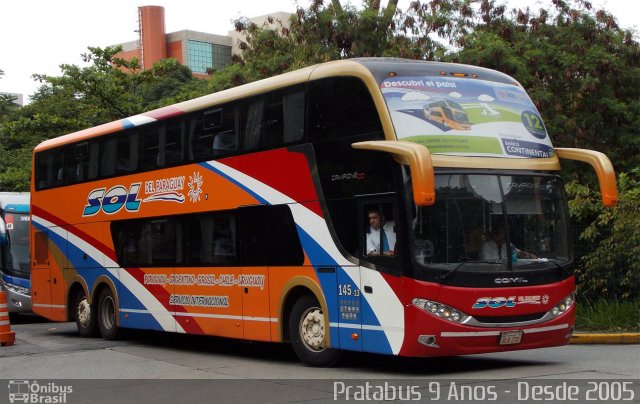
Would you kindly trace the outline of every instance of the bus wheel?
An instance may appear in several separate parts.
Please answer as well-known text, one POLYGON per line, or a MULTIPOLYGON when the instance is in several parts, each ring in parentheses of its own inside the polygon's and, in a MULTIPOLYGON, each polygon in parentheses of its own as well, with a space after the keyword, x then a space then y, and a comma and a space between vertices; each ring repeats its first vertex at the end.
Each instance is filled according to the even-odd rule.
POLYGON ((324 314, 319 304, 315 298, 309 295, 305 295, 298 299, 292 308, 289 321, 289 334, 294 351, 301 361, 312 366, 332 366, 337 362, 341 354, 341 351, 327 347, 327 338, 329 330, 328 324, 326 324, 324 314))
POLYGON ((113 340, 117 338, 118 334, 118 328, 116 324, 116 307, 112 292, 110 288, 105 288, 101 291, 98 302, 97 320, 100 331, 104 339, 113 340))
POLYGON ((77 294, 74 305, 75 311, 75 318, 78 331, 80 336, 85 337, 94 337, 98 336, 98 329, 96 319, 95 310, 93 310, 83 289, 77 294))

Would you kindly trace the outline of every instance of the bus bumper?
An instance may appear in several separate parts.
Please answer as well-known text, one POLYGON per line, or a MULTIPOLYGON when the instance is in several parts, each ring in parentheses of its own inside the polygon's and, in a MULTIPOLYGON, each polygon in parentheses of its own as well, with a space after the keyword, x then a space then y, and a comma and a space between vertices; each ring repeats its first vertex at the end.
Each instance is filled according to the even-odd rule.
POLYGON ((32 311, 32 303, 31 299, 30 290, 26 288, 8 283, 2 283, 2 288, 6 293, 7 297, 7 301, 8 311, 11 313, 23 313, 32 311))
POLYGON ((448 321, 439 319, 431 319, 429 325, 424 327, 413 327, 412 331, 407 333, 400 355, 405 356, 452 356, 532 349, 565 345, 569 343, 575 325, 575 304, 570 310, 551 320, 527 326, 515 326, 495 328, 471 327, 452 323, 448 321))

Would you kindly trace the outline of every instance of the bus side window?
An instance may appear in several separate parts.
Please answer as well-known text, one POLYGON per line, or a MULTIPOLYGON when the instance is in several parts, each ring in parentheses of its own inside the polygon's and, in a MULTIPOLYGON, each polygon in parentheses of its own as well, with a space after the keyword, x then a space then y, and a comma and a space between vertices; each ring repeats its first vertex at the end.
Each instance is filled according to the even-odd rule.
POLYGON ((166 124, 164 155, 164 162, 166 166, 173 166, 182 163, 184 154, 183 140, 184 128, 185 124, 183 120, 171 122, 166 124))
POLYGON ((213 140, 213 133, 209 130, 204 130, 203 118, 203 114, 198 113, 191 116, 188 123, 188 130, 189 160, 198 162, 211 160, 213 157, 213 150, 212 146, 213 140))
POLYGON ((294 219, 289 205, 276 205, 270 206, 259 205, 239 209, 240 230, 242 245, 243 266, 297 266, 304 264, 304 255, 294 219))
POLYGON ((164 165, 162 160, 160 151, 162 146, 161 141, 161 132, 165 132, 163 127, 154 125, 147 128, 142 134, 141 151, 141 170, 151 170, 164 165))
POLYGON ((48 168, 48 163, 47 165, 48 155, 45 153, 38 153, 35 158, 36 180, 36 189, 43 189, 49 187, 48 168))
POLYGON ((378 132, 382 133, 382 127, 377 110, 369 91, 360 79, 353 77, 334 77, 330 78, 312 81, 309 87, 308 128, 310 141, 315 142, 359 135, 367 133, 378 132))
POLYGON ((116 138, 112 137, 101 142, 100 165, 100 177, 107 177, 111 176, 115 174, 116 160, 116 138))
POLYGON ((283 111, 284 127, 283 140, 284 144, 288 144, 298 142, 302 140, 304 136, 305 99, 305 92, 302 90, 285 95, 283 98, 283 111))
POLYGON ((118 174, 128 174, 137 170, 138 164, 138 132, 134 132, 120 137, 116 138, 116 169, 118 174))
POLYGON ((256 97, 248 101, 245 111, 244 122, 244 150, 248 151, 260 149, 272 149, 279 148, 285 145, 299 142, 304 138, 305 96, 305 90, 299 88, 292 91, 277 91, 256 97))
POLYGON ((243 133, 243 147, 245 151, 249 151, 257 149, 260 144, 260 138, 262 131, 264 108, 265 101, 263 97, 259 97, 259 98, 252 100, 245 109, 245 114, 244 121, 245 125, 243 133))
POLYGON ((93 141, 89 146, 89 158, 87 172, 87 179, 95 179, 98 177, 99 165, 99 142, 93 141))
POLYGON ((205 118, 204 120, 205 130, 210 130, 212 134, 213 142, 212 146, 214 158, 234 154, 236 153, 238 144, 237 123, 237 107, 234 105, 226 105, 221 108, 205 112, 205 118))
POLYGON ((49 185, 52 186, 58 186, 63 185, 64 179, 63 158, 63 154, 62 150, 54 150, 51 155, 51 168, 52 180, 49 185))
POLYGON ((64 153, 65 167, 65 173, 64 175, 66 184, 72 184, 86 180, 88 176, 89 162, 89 144, 85 142, 80 144, 73 145, 65 149, 64 153))
POLYGON ((376 256, 391 257, 395 256, 397 251, 396 247, 397 233, 396 228, 395 211, 391 203, 379 203, 375 204, 368 204, 364 205, 363 213, 365 222, 365 231, 363 243, 364 247, 363 251, 363 255, 368 256, 376 256))

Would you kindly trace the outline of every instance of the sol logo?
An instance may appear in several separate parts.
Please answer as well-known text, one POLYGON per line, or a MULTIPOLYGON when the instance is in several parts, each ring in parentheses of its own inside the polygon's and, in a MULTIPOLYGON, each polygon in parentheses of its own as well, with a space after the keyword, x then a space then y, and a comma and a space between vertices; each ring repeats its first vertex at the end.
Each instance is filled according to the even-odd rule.
POLYGON ((507 307, 511 308, 516 306, 516 296, 511 296, 507 298, 505 297, 485 297, 477 299, 475 303, 472 307, 474 309, 480 309, 488 307, 493 308, 507 307))
POLYGON ((137 198, 141 187, 141 182, 131 184, 128 191, 124 186, 118 185, 113 187, 106 192, 106 188, 100 188, 92 190, 89 194, 87 200, 87 204, 84 208, 82 217, 92 216, 96 214, 101 210, 108 214, 114 214, 121 210, 124 206, 128 212, 135 212, 139 210, 141 201, 137 198))

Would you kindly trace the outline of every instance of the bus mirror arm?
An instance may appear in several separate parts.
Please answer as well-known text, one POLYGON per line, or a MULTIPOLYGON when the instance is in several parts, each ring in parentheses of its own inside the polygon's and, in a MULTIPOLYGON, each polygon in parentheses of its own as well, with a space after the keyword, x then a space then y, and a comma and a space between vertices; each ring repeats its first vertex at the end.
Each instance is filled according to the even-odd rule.
POLYGON ((592 150, 573 148, 554 148, 555 151, 560 159, 576 160, 590 164, 596 172, 598 178, 603 204, 606 207, 612 207, 617 205, 618 199, 616 184, 616 178, 614 169, 609 159, 605 154, 592 150))
POLYGON ((352 143, 352 147, 356 149, 368 150, 385 152, 393 154, 400 163, 409 165, 411 172, 414 202, 418 206, 432 206, 435 202, 435 187, 434 170, 431 155, 427 147, 419 145, 415 143, 400 141, 365 141, 363 142, 352 143))

